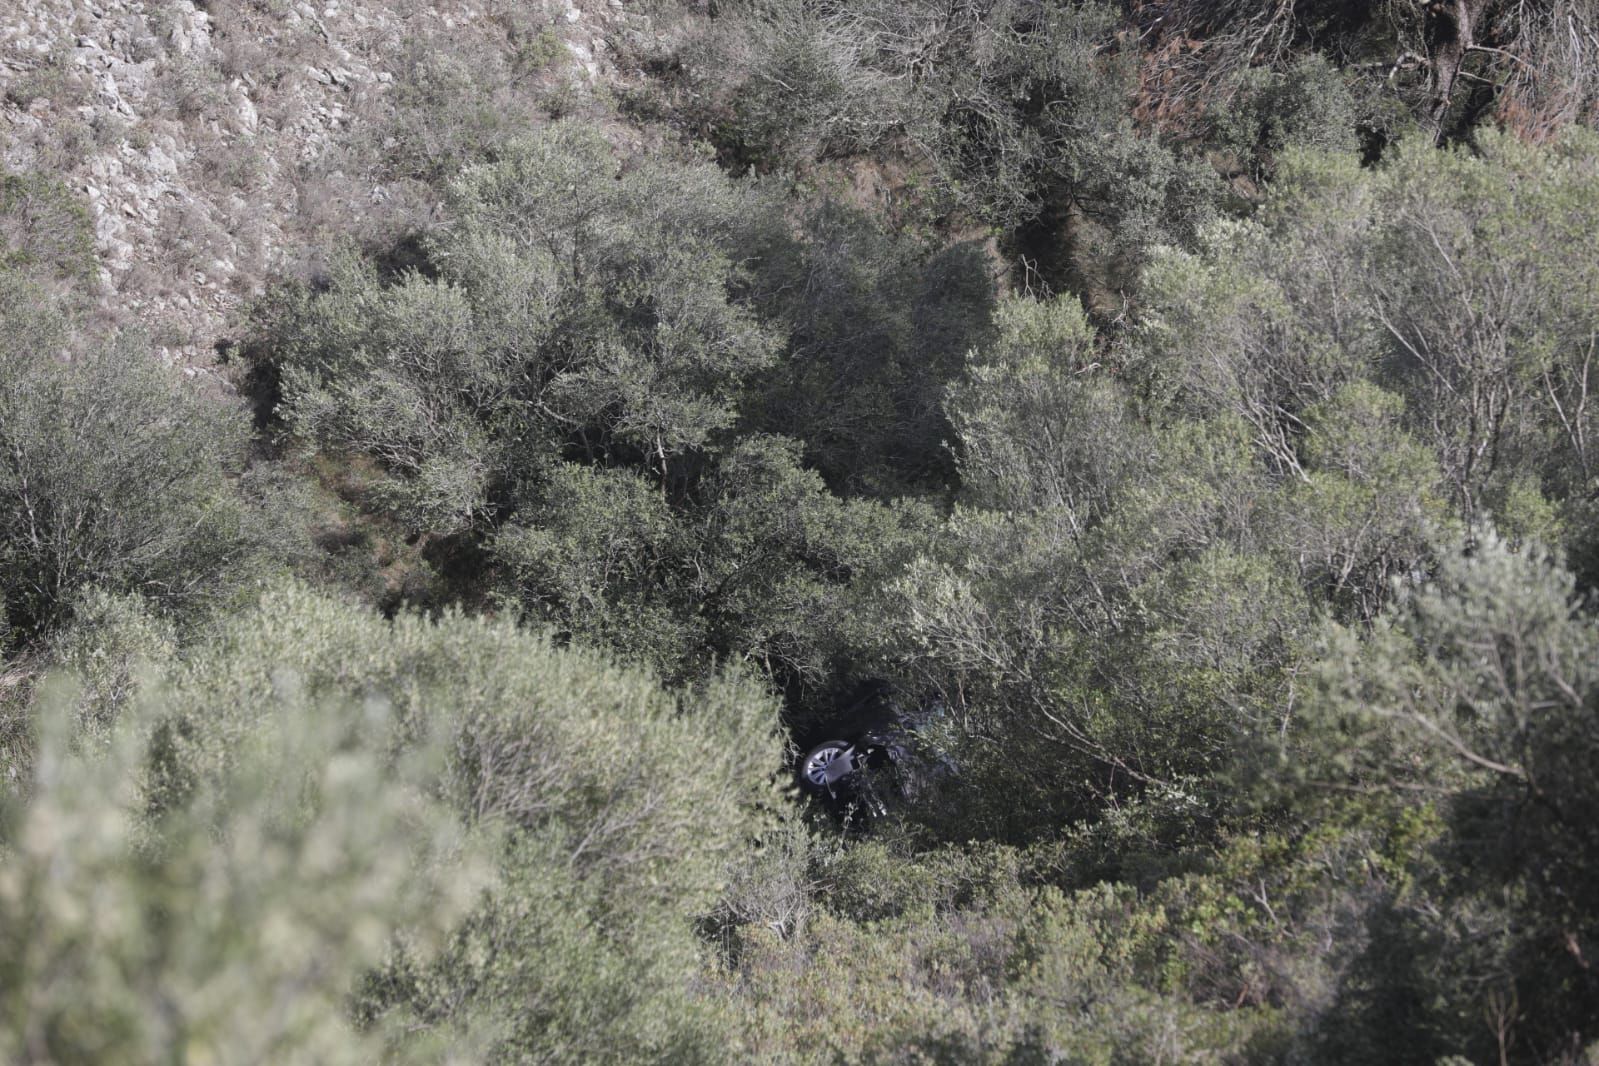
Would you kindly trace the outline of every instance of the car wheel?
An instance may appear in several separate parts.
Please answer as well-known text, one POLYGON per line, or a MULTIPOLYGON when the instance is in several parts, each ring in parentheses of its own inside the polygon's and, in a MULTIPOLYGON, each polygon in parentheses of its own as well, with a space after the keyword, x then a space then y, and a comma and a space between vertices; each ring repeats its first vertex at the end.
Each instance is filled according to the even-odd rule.
POLYGON ((801 761, 798 776, 802 788, 814 795, 824 795, 830 792, 826 777, 826 771, 833 762, 847 752, 850 746, 847 742, 840 740, 831 740, 818 745, 810 750, 801 761))

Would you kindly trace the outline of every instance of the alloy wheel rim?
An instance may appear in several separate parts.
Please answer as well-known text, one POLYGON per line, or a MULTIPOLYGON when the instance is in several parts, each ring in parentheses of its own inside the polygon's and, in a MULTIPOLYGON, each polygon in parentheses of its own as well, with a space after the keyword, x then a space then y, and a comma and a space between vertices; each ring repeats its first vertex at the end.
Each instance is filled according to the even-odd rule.
POLYGON ((804 771, 806 778, 815 784, 820 785, 825 784, 824 771, 843 753, 843 747, 831 746, 813 753, 807 760, 804 771))

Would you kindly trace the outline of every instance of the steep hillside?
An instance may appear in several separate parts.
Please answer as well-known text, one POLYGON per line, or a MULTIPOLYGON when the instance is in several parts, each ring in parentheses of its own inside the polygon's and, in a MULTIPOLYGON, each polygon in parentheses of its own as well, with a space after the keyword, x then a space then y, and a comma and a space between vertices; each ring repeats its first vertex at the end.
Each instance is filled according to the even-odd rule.
POLYGON ((148 328, 167 358, 190 364, 208 362, 211 346, 227 337, 241 307, 277 271, 292 271, 308 255, 349 234, 391 238, 431 217, 438 190, 427 181, 477 147, 472 140, 547 102, 576 107, 606 74, 609 40, 629 23, 618 0, 590 4, 452 0, 431 4, 370 0, 331 0, 320 6, 286 0, 29 0, 0 13, 0 166, 14 173, 50 175, 64 181, 91 211, 99 292, 104 309, 148 328))
POLYGON ((1597 1066, 1599 1052, 1599 342, 1599 0, 202 0, 11 0, 0 21, 0 1059, 10 1064, 329 1063, 1235 1066, 1597 1066))

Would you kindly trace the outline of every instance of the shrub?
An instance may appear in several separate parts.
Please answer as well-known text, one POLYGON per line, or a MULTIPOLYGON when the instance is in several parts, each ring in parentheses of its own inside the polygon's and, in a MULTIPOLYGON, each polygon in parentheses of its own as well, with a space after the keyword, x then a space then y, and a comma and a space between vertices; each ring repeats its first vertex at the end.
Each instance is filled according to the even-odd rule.
POLYGON ((227 475, 241 466, 250 425, 239 407, 198 393, 129 337, 110 343, 70 345, 71 322, 40 290, 10 273, 0 274, 0 555, 0 589, 15 636, 25 638, 57 623, 67 614, 76 591, 94 585, 113 593, 137 593, 167 611, 190 612, 225 598, 250 578, 249 560, 257 557, 264 537, 258 522, 232 491, 227 475))
POLYGON ((1280 72, 1262 68, 1246 71, 1239 93, 1213 116, 1220 142, 1240 155, 1240 161, 1256 179, 1272 175, 1276 158, 1289 149, 1314 149, 1332 152, 1351 152, 1358 148, 1356 134, 1357 111, 1354 97, 1345 79, 1323 58, 1312 54, 1280 72))
POLYGON ((413 529, 446 532, 487 526, 491 499, 567 449, 586 459, 640 463, 660 482, 673 480, 673 464, 707 448, 732 422, 742 381, 772 361, 774 341, 737 297, 741 272, 731 256, 754 205, 743 191, 706 163, 625 161, 596 130, 577 123, 560 123, 516 143, 499 162, 468 169, 452 190, 454 225, 429 248, 437 278, 409 272, 390 285, 374 268, 349 259, 335 265, 322 294, 289 289, 266 311, 264 324, 283 368, 284 415, 302 436, 332 450, 368 452, 392 475, 389 503, 413 529))
POLYGON ((795 162, 837 154, 905 153, 932 169, 945 204, 1006 229, 1053 211, 1072 212, 1112 232, 1120 255, 1135 263, 1150 242, 1191 238, 1195 223, 1209 215, 1217 189, 1207 168, 1136 132, 1130 120, 1136 70, 1116 41, 1116 14, 1102 4, 1020 4, 997 2, 958 6, 864 0, 841 4, 785 0, 734 5, 715 31, 684 56, 694 94, 688 106, 723 144, 735 165, 795 162))
POLYGON ((492 548, 509 578, 507 592, 573 637, 616 648, 676 679, 701 676, 718 662, 742 662, 801 693, 823 687, 851 649, 866 643, 875 617, 871 589, 894 568, 928 522, 924 509, 838 499, 827 492, 817 475, 802 468, 794 441, 751 435, 722 451, 704 474, 693 502, 673 508, 644 478, 632 472, 567 465, 553 469, 542 485, 520 497, 515 517, 499 531, 492 548))
MULTIPOLYGON (((233 769, 195 789, 184 806, 151 819, 143 812, 142 766, 152 729, 183 698, 155 687, 138 699, 105 745, 71 751, 67 722, 72 693, 57 686, 47 690, 38 712, 45 729, 28 802, 7 804, 0 827, 6 853, 0 872, 0 1051, 8 1061, 142 1063, 158 1060, 371 1062, 382 1053, 381 1032, 359 1033, 345 1010, 352 984, 401 932, 422 951, 460 914, 485 880, 453 814, 429 792, 427 770, 436 742, 418 744, 399 760, 360 736, 362 729, 381 731, 386 709, 286 690, 232 753, 233 769)), ((403 1060, 419 1048, 413 1044, 395 1048, 403 1060)))
MULTIPOLYGON (((505 834, 497 858, 498 876, 434 950, 404 929, 386 959, 362 980, 355 1009, 364 1023, 465 1048, 483 1039, 490 1059, 586 1062, 659 1058, 714 1062, 728 1053, 717 1007, 695 992, 700 947, 693 926, 715 904, 727 867, 765 823, 757 805, 771 801, 767 776, 779 760, 773 705, 754 688, 724 679, 672 696, 646 673, 618 668, 598 654, 561 649, 515 625, 447 615, 437 623, 405 615, 392 622, 296 588, 274 590, 255 608, 225 623, 173 673, 154 736, 144 801, 155 811, 188 811, 207 790, 238 779, 252 744, 282 744, 279 716, 301 700, 330 719, 336 736, 353 735, 360 751, 406 763, 435 737, 443 752, 427 786, 467 825, 505 834)), ((369 888, 379 906, 392 892, 376 881, 369 888)), ((397 861, 407 848, 389 843, 397 861)))
POLYGON ((953 482, 942 401, 945 388, 960 372, 966 352, 989 336, 995 296, 991 262, 974 241, 938 249, 886 230, 865 213, 825 200, 802 218, 795 239, 775 241, 764 247, 752 276, 762 312, 787 332, 788 345, 777 365, 757 379, 743 411, 752 425, 805 442, 805 456, 838 492, 888 497, 905 493, 942 491, 953 482))
POLYGON ((86 206, 76 199, 66 186, 42 174, 0 175, 0 270, 15 270, 39 277, 53 277, 81 281, 91 277, 96 265, 92 220, 86 206))

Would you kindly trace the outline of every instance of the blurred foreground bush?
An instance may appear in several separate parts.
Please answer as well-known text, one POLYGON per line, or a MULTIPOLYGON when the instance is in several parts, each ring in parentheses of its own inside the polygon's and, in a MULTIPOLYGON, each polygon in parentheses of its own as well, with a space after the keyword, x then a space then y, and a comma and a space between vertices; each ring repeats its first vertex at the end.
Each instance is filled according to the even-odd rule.
POLYGON ((229 622, 183 661, 138 683, 105 744, 84 733, 74 749, 57 690, 37 707, 47 732, 29 801, 7 809, 0 872, 0 997, 8 1061, 372 1061, 390 1033, 389 1054, 518 1061, 537 1050, 540 1061, 714 1060, 731 1052, 718 1012, 693 992, 701 951, 692 920, 714 904, 729 858, 755 830, 776 750, 773 709, 759 693, 725 680, 678 698, 665 694, 649 674, 619 669, 600 656, 561 650, 509 623, 404 618, 392 623, 291 587, 229 622))

